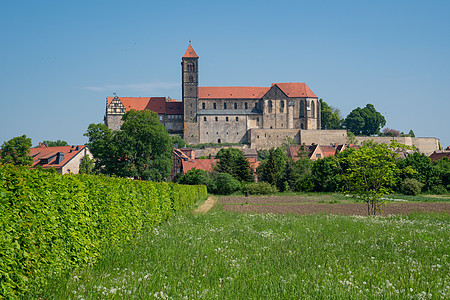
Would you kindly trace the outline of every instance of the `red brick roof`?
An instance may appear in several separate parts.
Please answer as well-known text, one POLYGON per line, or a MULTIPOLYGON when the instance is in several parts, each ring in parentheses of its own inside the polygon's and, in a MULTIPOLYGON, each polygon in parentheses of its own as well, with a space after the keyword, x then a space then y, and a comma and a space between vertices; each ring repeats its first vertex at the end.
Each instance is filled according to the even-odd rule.
POLYGON ((333 146, 322 146, 321 144, 320 148, 321 148, 323 153, 325 157, 331 156, 335 156, 337 151, 337 147, 333 146))
POLYGON ((164 97, 151 97, 148 102, 147 106, 144 108, 150 110, 159 114, 160 113, 166 113, 166 98, 164 97))
POLYGON ((272 86, 276 85, 277 86, 289 97, 303 97, 318 98, 305 83, 273 83, 272 86))
POLYGON ((52 167, 56 169, 63 167, 66 164, 75 156, 82 151, 83 151, 86 146, 84 145, 78 145, 76 146, 65 146, 49 147, 43 146, 30 149, 30 154, 34 159, 32 166, 33 168, 40 164, 44 168, 50 168, 52 167), (56 161, 58 153, 64 153, 64 157, 58 164, 56 161), (44 159, 49 160, 45 164, 40 161, 44 159))
MULTIPOLYGON (((122 103, 125 107, 126 111, 127 112, 132 109, 139 110, 144 110, 146 107, 151 97, 119 97, 122 103)), ((109 105, 114 98, 115 97, 107 97, 107 104, 109 105)))
POLYGON ((194 50, 191 45, 189 45, 186 52, 185 53, 183 57, 184 58, 198 58, 198 56, 194 50))
POLYGON ((450 160, 450 151, 436 151, 429 156, 432 162, 433 161, 434 161, 442 159, 445 157, 449 158, 450 160))
POLYGON ((240 99, 258 99, 263 97, 267 93, 270 88, 264 87, 199 87, 199 99, 235 99, 233 98, 240 99))
POLYGON ((184 161, 183 159, 182 163, 183 173, 185 173, 194 168, 203 170, 208 171, 208 172, 213 170, 213 166, 217 164, 217 159, 195 159, 197 160, 184 161))

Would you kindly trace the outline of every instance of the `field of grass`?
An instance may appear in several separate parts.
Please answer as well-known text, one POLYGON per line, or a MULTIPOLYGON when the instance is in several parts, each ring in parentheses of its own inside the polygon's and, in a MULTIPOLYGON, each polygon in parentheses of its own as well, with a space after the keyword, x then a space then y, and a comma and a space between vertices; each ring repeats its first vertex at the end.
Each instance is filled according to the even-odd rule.
POLYGON ((450 295, 450 216, 446 214, 418 214, 406 216, 372 217, 322 215, 301 216, 266 214, 243 214, 224 212, 218 204, 213 210, 205 215, 180 215, 145 235, 121 251, 111 251, 95 266, 78 270, 54 282, 41 294, 35 294, 32 298, 57 299, 241 299, 305 299, 312 298, 355 299, 382 298, 448 299, 450 295))

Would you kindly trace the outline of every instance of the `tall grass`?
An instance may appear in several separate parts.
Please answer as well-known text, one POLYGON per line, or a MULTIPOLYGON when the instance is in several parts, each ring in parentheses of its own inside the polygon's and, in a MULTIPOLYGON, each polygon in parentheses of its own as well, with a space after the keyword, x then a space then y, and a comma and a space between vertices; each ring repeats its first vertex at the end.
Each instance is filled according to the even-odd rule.
POLYGON ((423 215, 372 217, 313 215, 309 216, 237 214, 218 210, 207 215, 181 215, 158 227, 119 252, 111 251, 94 267, 76 271, 66 277, 54 281, 42 295, 32 295, 55 299, 219 299, 295 299, 322 298, 345 299, 389 298, 446 299, 450 298, 450 243, 450 215, 423 215))

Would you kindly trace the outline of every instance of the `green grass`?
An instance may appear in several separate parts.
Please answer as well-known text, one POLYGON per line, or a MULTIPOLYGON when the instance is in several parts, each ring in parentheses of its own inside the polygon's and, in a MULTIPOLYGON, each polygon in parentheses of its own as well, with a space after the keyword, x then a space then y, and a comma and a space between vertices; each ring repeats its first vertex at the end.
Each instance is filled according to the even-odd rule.
POLYGON ((450 229, 450 216, 446 214, 418 214, 406 216, 371 217, 313 215, 309 216, 240 214, 224 212, 219 205, 206 215, 180 215, 143 236, 121 251, 109 251, 95 266, 77 270, 63 278, 57 279, 41 294, 34 294, 31 298, 58 299, 277 299, 308 299, 325 298, 336 299, 423 298, 448 299, 450 295, 450 229))

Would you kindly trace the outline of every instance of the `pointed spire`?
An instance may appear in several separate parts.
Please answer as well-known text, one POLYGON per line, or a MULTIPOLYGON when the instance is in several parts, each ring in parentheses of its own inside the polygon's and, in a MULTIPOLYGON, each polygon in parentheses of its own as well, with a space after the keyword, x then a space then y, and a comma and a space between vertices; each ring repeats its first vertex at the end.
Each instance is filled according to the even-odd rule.
POLYGON ((198 56, 191 45, 189 43, 189 45, 186 52, 185 53, 183 57, 184 58, 199 58, 198 56))

